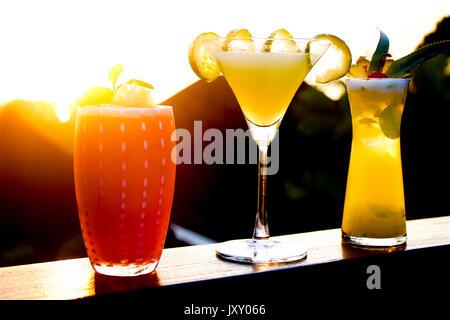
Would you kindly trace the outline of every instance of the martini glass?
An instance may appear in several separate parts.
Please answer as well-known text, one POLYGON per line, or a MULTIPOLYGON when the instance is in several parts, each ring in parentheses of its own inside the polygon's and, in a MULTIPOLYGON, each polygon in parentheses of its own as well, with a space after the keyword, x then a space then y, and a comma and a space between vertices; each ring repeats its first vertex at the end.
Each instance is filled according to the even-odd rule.
POLYGON ((217 255, 224 259, 241 262, 266 264, 273 263, 291 262, 305 258, 307 253, 306 249, 297 243, 286 240, 274 240, 270 238, 266 207, 266 191, 268 160, 268 149, 271 142, 275 137, 279 126, 286 111, 295 93, 311 69, 329 46, 329 42, 310 39, 284 38, 218 38, 214 39, 205 39, 203 44, 210 55, 217 61, 223 74, 235 95, 238 101, 250 130, 252 138, 257 144, 259 152, 258 166, 259 172, 257 213, 252 239, 233 240, 221 243, 216 248, 217 255))

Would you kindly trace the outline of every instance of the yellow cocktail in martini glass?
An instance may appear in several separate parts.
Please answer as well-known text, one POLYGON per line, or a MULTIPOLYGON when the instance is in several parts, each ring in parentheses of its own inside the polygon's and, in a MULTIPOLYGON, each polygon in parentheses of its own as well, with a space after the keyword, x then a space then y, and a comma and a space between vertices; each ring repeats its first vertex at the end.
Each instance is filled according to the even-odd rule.
POLYGON ((213 33, 205 33, 198 36, 189 48, 189 61, 194 72, 202 79, 209 82, 214 80, 222 73, 236 96, 251 133, 252 138, 257 144, 259 151, 258 167, 259 171, 257 213, 252 239, 232 240, 217 245, 216 252, 219 257, 233 261, 264 264, 296 261, 306 257, 307 251, 302 245, 284 238, 283 240, 270 238, 266 207, 266 187, 268 172, 268 149, 276 134, 283 117, 294 95, 310 71, 328 49, 332 47, 337 55, 337 64, 330 68, 319 68, 320 72, 316 72, 316 81, 324 83, 338 78, 345 74, 350 67, 351 55, 348 48, 342 40, 332 35, 320 35, 310 39, 293 37, 284 28, 274 32, 267 38, 255 38, 245 29, 231 31, 224 39, 213 33))
POLYGON ((260 52, 256 53, 240 52, 217 52, 212 54, 217 60, 224 75, 234 92, 246 119, 256 126, 265 127, 278 122, 283 116, 293 96, 311 68, 310 54, 306 53, 273 53, 269 54, 260 52))
POLYGON ((317 43, 312 39, 287 39, 236 37, 231 40, 227 38, 204 39, 204 46, 212 57, 217 61, 221 71, 235 94, 248 125, 253 139, 258 144, 259 154, 259 179, 257 215, 252 239, 227 241, 217 246, 216 251, 220 257, 230 260, 253 263, 276 263, 294 261, 306 257, 306 249, 296 244, 272 240, 269 235, 266 207, 266 190, 268 149, 271 142, 275 137, 280 123, 295 93, 315 63, 330 45, 326 42, 317 43))

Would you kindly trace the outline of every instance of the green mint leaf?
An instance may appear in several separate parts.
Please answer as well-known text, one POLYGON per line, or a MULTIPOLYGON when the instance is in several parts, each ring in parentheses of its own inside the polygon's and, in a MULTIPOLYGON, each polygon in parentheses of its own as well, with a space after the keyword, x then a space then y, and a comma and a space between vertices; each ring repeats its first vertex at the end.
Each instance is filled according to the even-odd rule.
MULTIPOLYGON (((378 44, 376 49, 372 57, 368 72, 369 74, 374 71, 378 71, 379 64, 380 60, 381 59, 385 58, 385 54, 387 54, 389 50, 389 40, 386 34, 379 30, 380 34, 380 36, 378 44)), ((382 69, 382 66, 379 67, 382 69)))
POLYGON ((409 71, 417 65, 439 54, 450 54, 450 40, 445 40, 440 42, 435 43, 422 47, 408 55, 401 58, 393 62, 392 63, 386 72, 387 76, 391 78, 396 77, 400 77, 409 71))

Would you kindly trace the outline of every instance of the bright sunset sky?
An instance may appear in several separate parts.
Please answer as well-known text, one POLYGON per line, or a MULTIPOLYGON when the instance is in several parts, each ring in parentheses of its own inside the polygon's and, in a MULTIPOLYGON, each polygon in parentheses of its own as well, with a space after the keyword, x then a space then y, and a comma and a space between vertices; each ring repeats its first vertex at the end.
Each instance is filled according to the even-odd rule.
POLYGON ((225 36, 230 29, 247 28, 256 36, 265 37, 274 29, 285 28, 297 37, 310 37, 320 33, 330 33, 341 37, 349 46, 355 59, 374 50, 378 39, 377 27, 384 31, 391 40, 391 52, 395 59, 410 52, 422 39, 424 35, 434 30, 436 23, 444 17, 450 15, 450 0, 430 0, 324 1, 248 1, 238 0, 216 1, 212 0, 198 1, 110 1, 73 1, 1 1, 0 9, 0 103, 16 98, 39 99, 62 103, 72 103, 84 90, 93 85, 107 85, 108 73, 111 66, 121 62, 125 68, 122 79, 137 78, 155 85, 154 97, 157 102, 163 101, 197 80, 188 63, 187 52, 189 44, 199 33, 212 31, 225 36))

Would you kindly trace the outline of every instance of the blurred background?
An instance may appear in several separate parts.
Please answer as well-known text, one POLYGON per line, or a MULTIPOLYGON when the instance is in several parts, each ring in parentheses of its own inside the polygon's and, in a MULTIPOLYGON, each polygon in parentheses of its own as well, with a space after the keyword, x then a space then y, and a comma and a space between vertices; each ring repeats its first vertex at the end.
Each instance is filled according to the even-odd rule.
MULTIPOLYGON (((421 45, 450 38, 450 4, 446 1, 381 1, 363 7, 359 1, 309 3, 279 0, 253 2, 231 1, 167 1, 157 4, 141 1, 18 1, 0 4, 0 167, 0 266, 30 263, 86 256, 78 219, 73 180, 73 141, 75 112, 73 101, 92 85, 108 85, 108 74, 110 67, 120 62, 126 68, 120 79, 137 78, 153 84, 155 101, 173 106, 177 127, 193 131, 193 121, 202 120, 204 129, 248 128, 232 92, 222 77, 209 84, 197 80, 188 63, 187 52, 189 44, 199 33, 212 31, 224 36, 233 28, 248 28, 253 35, 264 37, 277 28, 285 28, 295 36, 308 37, 321 33, 336 34, 349 45, 354 59, 369 55, 376 47, 379 27, 390 37, 393 59, 400 58, 421 45)), ((340 227, 351 143, 351 118, 345 89, 340 81, 319 87, 307 82, 300 87, 280 126, 280 168, 277 175, 268 177, 268 205, 271 234, 277 235, 340 227)), ((449 175, 448 124, 450 117, 450 56, 441 54, 414 69, 402 121, 401 136, 407 219, 413 219, 450 215, 450 206, 447 200, 449 175)), ((165 247, 177 246, 247 237, 251 235, 256 212, 257 192, 257 167, 251 164, 227 165, 183 164, 178 166, 170 230, 165 247)))

